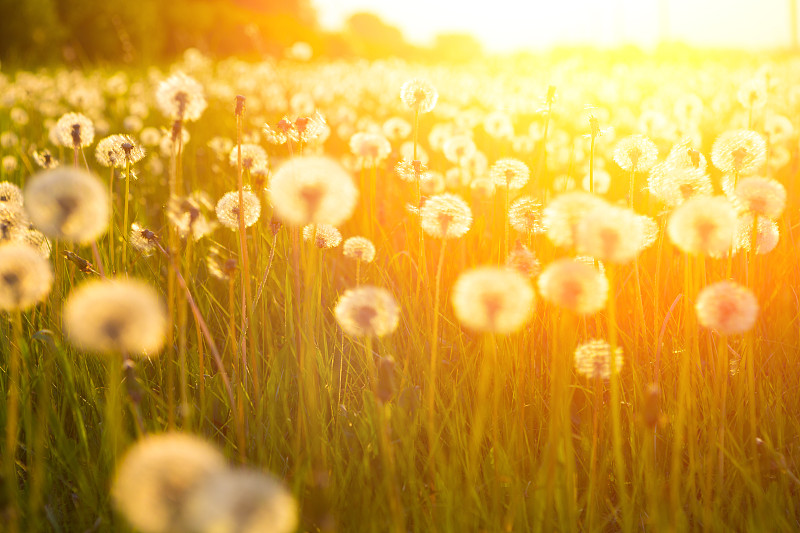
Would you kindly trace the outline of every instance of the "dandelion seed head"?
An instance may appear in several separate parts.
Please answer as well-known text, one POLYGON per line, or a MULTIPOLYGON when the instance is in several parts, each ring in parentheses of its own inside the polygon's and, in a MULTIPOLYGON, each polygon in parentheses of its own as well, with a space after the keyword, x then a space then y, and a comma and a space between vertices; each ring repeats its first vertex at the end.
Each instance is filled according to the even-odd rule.
MULTIPOLYGON (((215 209, 219 223, 230 229, 235 231, 239 230, 239 216, 240 212, 239 195, 239 191, 232 191, 225 194, 218 202, 215 209)), ((242 192, 243 203, 244 207, 242 211, 245 227, 250 227, 258 221, 261 211, 261 203, 257 196, 246 187, 242 192)))
POLYGON ((470 228, 472 223, 472 214, 468 204, 459 196, 447 193, 429 197, 420 210, 422 230, 429 236, 442 239, 450 239, 462 237, 470 228))
MULTIPOLYGON (((241 145, 242 168, 248 170, 254 171, 260 169, 266 168, 268 163, 268 157, 266 151, 260 146, 256 144, 245 143, 241 145)), ((229 158, 229 163, 234 167, 238 167, 238 147, 234 146, 230 149, 229 158)))
POLYGON ((227 469, 213 472, 207 479, 198 484, 197 489, 190 492, 185 504, 185 520, 188 531, 207 533, 290 533, 296 530, 298 523, 298 511, 296 502, 287 489, 273 477, 259 472, 240 469, 235 470, 227 469))
POLYGON ((658 150, 655 144, 646 136, 637 134, 626 137, 618 142, 614 151, 613 158, 619 167, 625 171, 645 172, 651 168, 656 162, 658 155, 658 150))
POLYGON ((665 161, 666 168, 680 170, 692 170, 704 173, 707 167, 707 162, 704 155, 694 148, 692 140, 688 138, 684 138, 674 145, 670 151, 665 161))
POLYGON ((17 209, 21 209, 23 205, 23 194, 21 189, 16 185, 7 181, 0 182, 0 207, 3 207, 17 209))
MULTIPOLYGON (((780 237, 779 227, 777 223, 764 217, 758 217, 756 241, 756 253, 760 255, 771 252, 778 244, 780 237)), ((753 214, 747 214, 739 216, 735 243, 735 248, 744 250, 750 252, 752 247, 753 219, 753 214)))
POLYGON ((752 130, 729 130, 719 135, 712 145, 711 159, 714 165, 720 170, 727 173, 735 173, 741 175, 759 170, 766 160, 766 142, 762 135, 752 130))
POLYGON ((358 197, 358 190, 349 174, 337 163, 329 158, 314 156, 300 156, 289 160, 272 175, 269 189, 276 216, 286 223, 299 226, 310 224, 327 224, 338 226, 351 217, 358 197))
POLYGON ((154 356, 162 349, 165 340, 167 317, 159 295, 150 285, 138 280, 103 280, 89 281, 71 291, 64 306, 64 327, 71 343, 80 349, 106 354, 123 354, 127 356, 154 356))
POLYGON ((556 246, 567 247, 574 247, 578 226, 583 216, 594 209, 605 205, 605 201, 590 193, 576 191, 562 194, 554 198, 543 211, 542 224, 546 229, 547 236, 556 246))
POLYGON ((129 244, 135 249, 140 252, 143 256, 148 257, 154 253, 156 246, 155 234, 151 231, 142 227, 136 223, 132 223, 129 238, 129 244))
POLYGON ((428 113, 435 107, 438 97, 438 93, 434 86, 427 80, 423 79, 415 78, 404 83, 401 88, 400 95, 401 100, 410 108, 416 110, 420 113, 428 113))
POLYGON ((179 71, 160 83, 156 92, 156 102, 163 115, 171 120, 188 122, 198 120, 207 106, 202 85, 193 78, 179 71))
POLYGON ((369 263, 373 261, 376 254, 376 250, 374 244, 367 238, 359 236, 354 236, 345 240, 343 247, 343 252, 344 256, 362 262, 369 263))
POLYGON ((50 263, 41 253, 38 249, 24 242, 9 242, 0 245, 0 309, 5 311, 26 310, 45 299, 49 293, 53 282, 53 275, 50 263))
POLYGON ((778 219, 783 212, 786 204, 787 193, 783 185, 774 179, 759 177, 748 177, 740 179, 736 185, 731 199, 736 207, 753 214, 771 219, 778 219))
POLYGON ((581 184, 583 189, 588 192, 592 192, 589 185, 593 185, 594 190, 592 191, 596 194, 606 194, 610 188, 611 182, 611 176, 608 172, 601 168, 595 168, 593 175, 593 183, 590 183, 590 176, 588 172, 585 175, 581 184))
MULTIPOLYGON (((574 365, 577 372, 589 379, 597 379, 606 380, 610 379, 612 372, 611 347, 607 341, 600 339, 594 339, 578 346, 574 353, 574 365)), ((619 374, 624 362, 623 353, 621 347, 617 347, 614 351, 615 357, 615 372, 619 374)))
MULTIPOLYGON (((204 193, 196 192, 187 197, 179 196, 172 196, 167 204, 167 216, 169 221, 178 231, 179 236, 184 239, 190 236, 196 241, 211 233, 217 227, 218 223, 208 220, 202 209, 209 209, 213 206, 204 193)), ((236 226, 238 230, 238 217, 236 226)), ((238 190, 236 201, 238 202, 238 190)))
POLYGON ((527 278, 515 270, 504 267, 480 267, 462 273, 453 287, 452 294, 453 307, 457 318, 466 327, 474 330, 505 334, 511 333, 521 328, 530 317, 534 307, 534 292, 527 278))
POLYGON ((671 213, 667 226, 667 232, 673 244, 686 253, 718 257, 726 255, 731 249, 737 225, 737 219, 735 209, 727 199, 723 197, 699 196, 688 200, 671 213))
POLYGON ((713 188, 710 178, 703 170, 660 164, 653 167, 648 178, 648 189, 651 194, 670 207, 676 207, 691 198, 698 196, 712 196, 713 188))
POLYGON ((33 153, 33 157, 34 161, 40 168, 47 169, 52 169, 58 167, 60 163, 57 159, 55 159, 49 151, 45 149, 33 153))
POLYGON ((471 137, 464 135, 456 135, 451 137, 444 143, 443 148, 444 155, 451 163, 458 164, 464 164, 476 153, 477 149, 475 144, 471 137))
POLYGON ((354 337, 371 336, 380 337, 390 334, 397 328, 399 321, 399 308, 393 296, 385 289, 372 286, 363 286, 348 290, 341 296, 334 310, 335 319, 346 334, 354 337))
POLYGON ((421 182, 429 178, 429 173, 426 165, 424 165, 420 160, 410 160, 404 159, 397 162, 395 166, 395 172, 401 180, 412 183, 416 183, 418 179, 421 182))
POLYGON ((69 112, 61 116, 54 127, 54 136, 57 144, 68 148, 79 147, 85 147, 90 145, 94 142, 95 130, 92 120, 80 113, 69 112))
POLYGON ((489 170, 490 176, 497 187, 506 187, 510 190, 517 190, 522 188, 529 181, 530 172, 526 164, 516 159, 510 158, 506 158, 496 161, 489 170))
POLYGON ((391 145, 387 139, 381 134, 366 132, 358 132, 351 136, 349 143, 350 148, 353 154, 373 165, 387 158, 391 152, 391 145))
POLYGON ((382 129, 383 134, 391 141, 398 141, 407 138, 412 132, 412 126, 404 119, 400 117, 391 117, 384 122, 382 129))
POLYGON ((124 168, 127 163, 134 164, 144 158, 146 151, 128 135, 111 135, 100 140, 95 149, 95 157, 100 164, 107 167, 124 168))
POLYGON ((546 266, 538 278, 538 286, 541 297, 557 306, 569 309, 579 314, 592 314, 604 308, 608 297, 608 281, 603 274, 588 264, 569 259, 560 259, 546 266))
POLYGON ((514 129, 513 124, 510 118, 506 113, 499 111, 494 111, 496 112, 489 113, 484 120, 483 125, 484 129, 489 136, 495 139, 510 139, 514 134, 514 129))
POLYGON ((578 224, 576 234, 576 248, 579 253, 588 255, 606 262, 624 264, 633 260, 639 253, 644 240, 643 227, 636 213, 629 209, 610 205, 600 205, 589 211, 583 216, 578 224))
POLYGON ((176 433, 167 433, 143 437, 129 449, 118 463, 111 490, 112 500, 118 511, 137 529, 145 533, 167 533, 183 530, 184 524, 185 507, 191 495, 215 473, 224 471, 226 467, 225 459, 216 449, 199 438, 188 434, 176 433))
POLYGON ((655 241, 658 237, 659 233, 659 227, 657 222, 651 217, 644 215, 637 215, 637 221, 640 228, 641 241, 640 244, 640 251, 649 248, 655 241))
POLYGON ((206 257, 206 267, 212 277, 221 281, 228 281, 232 279, 237 267, 237 263, 236 259, 225 254, 216 246, 211 246, 206 257))
POLYGON ((742 105, 748 109, 758 109, 764 106, 767 101, 767 84, 765 79, 760 77, 750 79, 744 82, 740 87, 737 94, 737 98, 742 105))
POLYGON ((302 234, 305 241, 313 241, 314 245, 321 249, 329 249, 337 247, 342 241, 342 236, 339 230, 335 227, 328 224, 321 224, 317 225, 309 224, 303 228, 302 234))
POLYGON ((520 241, 517 241, 515 246, 506 259, 506 266, 519 272, 528 278, 532 278, 538 275, 541 270, 541 266, 540 262, 532 251, 520 241))
POLYGON ((543 215, 540 203, 533 198, 528 196, 522 196, 515 200, 509 208, 508 216, 510 224, 516 231, 526 234, 535 233, 541 233, 545 231, 543 223, 543 215))
POLYGON ((699 323, 705 327, 716 330, 723 335, 737 335, 749 331, 755 323, 759 309, 756 297, 748 288, 731 281, 722 281, 709 285, 701 290, 697 297, 696 310, 699 323))
POLYGON ((55 169, 41 171, 30 178, 24 192, 24 204, 27 212, 36 228, 49 237, 84 244, 94 241, 106 231, 109 220, 109 198, 106 188, 96 176, 80 169, 60 167, 55 169))

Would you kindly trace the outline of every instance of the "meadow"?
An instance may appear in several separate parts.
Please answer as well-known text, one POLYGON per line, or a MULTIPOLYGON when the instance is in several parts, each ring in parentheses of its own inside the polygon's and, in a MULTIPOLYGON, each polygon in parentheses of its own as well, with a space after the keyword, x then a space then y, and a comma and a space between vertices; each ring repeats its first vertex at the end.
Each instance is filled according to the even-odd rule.
POLYGON ((0 71, 0 329, 1 529, 8 531, 274 532, 309 531, 796 531, 800 529, 800 261, 796 234, 800 219, 800 64, 795 56, 691 54, 671 61, 645 56, 539 56, 479 65, 427 66, 399 61, 310 61, 302 44, 289 57, 253 62, 210 59, 194 49, 164 68, 0 71))

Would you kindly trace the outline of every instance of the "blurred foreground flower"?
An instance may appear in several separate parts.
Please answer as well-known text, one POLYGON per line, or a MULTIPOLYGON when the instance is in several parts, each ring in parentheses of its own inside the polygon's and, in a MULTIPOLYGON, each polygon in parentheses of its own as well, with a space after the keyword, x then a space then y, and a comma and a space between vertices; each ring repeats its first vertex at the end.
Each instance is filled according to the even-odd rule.
POLYGON ((481 267, 462 273, 453 287, 452 302, 456 316, 463 325, 473 330, 504 334, 512 333, 522 327, 532 314, 534 303, 534 292, 527 278, 515 270, 503 267, 481 267))
POLYGON ((14 242, 0 245, 0 309, 6 311, 25 310, 46 298, 50 291, 53 281, 53 275, 50 262, 35 248, 25 243, 14 242))
POLYGON ((185 434, 168 433, 148 436, 132 446, 118 464, 111 489, 111 494, 115 507, 134 527, 146 533, 172 533, 178 531, 185 531, 184 518, 185 507, 191 494, 214 473, 224 472, 226 465, 224 457, 212 446, 197 437, 185 434))
POLYGON ((723 335, 734 335, 744 333, 750 330, 755 323, 759 309, 758 303, 754 294, 747 288, 731 281, 721 281, 708 286, 701 290, 697 297, 696 310, 699 323, 705 327, 716 330, 723 335))
POLYGON ((673 244, 686 253, 718 257, 727 254, 731 249, 737 225, 736 212, 728 200, 720 196, 712 197, 702 196, 690 199, 674 210, 669 219, 667 227, 668 234, 673 244))
POLYGON ((166 312, 158 294, 149 284, 133 279, 108 280, 104 279, 87 282, 71 291, 64 306, 64 328, 71 343, 81 349, 106 354, 121 354, 125 356, 155 356, 164 345, 167 322, 166 312))
POLYGON ((84 244, 94 241, 106 231, 109 221, 109 199, 107 189, 94 175, 75 168, 58 168, 39 172, 31 177, 26 186, 24 194, 24 205, 34 225, 49 237, 84 244))
POLYGON ((302 156, 290 159, 272 175, 269 188, 271 200, 278 218, 289 224, 303 226, 310 224, 330 224, 336 227, 351 217, 359 193, 348 173, 332 159, 314 156, 302 156))
POLYGON ((580 314, 592 314, 604 308, 607 300, 609 287, 606 277, 592 266, 569 259, 562 259, 554 262, 545 267, 538 280, 538 285, 541 297, 557 306, 566 308, 580 314))

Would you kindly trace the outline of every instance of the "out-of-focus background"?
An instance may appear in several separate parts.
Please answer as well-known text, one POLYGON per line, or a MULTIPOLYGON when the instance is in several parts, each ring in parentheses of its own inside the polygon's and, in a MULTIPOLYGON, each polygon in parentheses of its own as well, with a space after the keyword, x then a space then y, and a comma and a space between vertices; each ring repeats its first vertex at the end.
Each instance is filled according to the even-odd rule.
POLYGON ((698 47, 710 49, 787 50, 797 49, 797 0, 728 1, 724 0, 612 0, 605 2, 586 0, 523 3, 516 1, 467 2, 416 0, 134 0, 0 0, 0 60, 14 64, 109 62, 145 65, 173 58, 190 46, 216 58, 235 54, 244 58, 281 55, 298 41, 309 43, 316 57, 373 59, 393 56, 416 61, 466 62, 499 52, 586 48, 675 49, 698 47))

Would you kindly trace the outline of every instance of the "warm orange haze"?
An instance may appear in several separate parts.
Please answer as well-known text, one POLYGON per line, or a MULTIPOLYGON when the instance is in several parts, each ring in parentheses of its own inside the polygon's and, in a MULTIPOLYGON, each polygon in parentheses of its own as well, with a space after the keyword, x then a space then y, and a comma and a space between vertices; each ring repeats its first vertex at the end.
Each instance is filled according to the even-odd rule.
POLYGON ((3 532, 92 531, 179 533, 586 531, 800 531, 800 259, 799 255, 800 79, 795 2, 566 2, 549 5, 281 0, 112 1, 33 0, 0 7, 0 513, 3 532))

